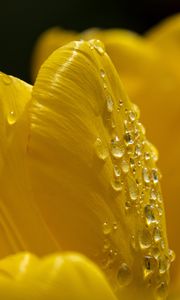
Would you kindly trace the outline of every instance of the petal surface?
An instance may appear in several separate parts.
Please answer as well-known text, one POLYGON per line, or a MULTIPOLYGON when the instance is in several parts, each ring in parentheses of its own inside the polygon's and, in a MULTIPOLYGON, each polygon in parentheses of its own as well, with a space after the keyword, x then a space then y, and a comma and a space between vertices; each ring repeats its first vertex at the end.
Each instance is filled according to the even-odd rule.
POLYGON ((119 297, 144 299, 145 295, 147 299, 155 299, 159 292, 165 298, 167 293, 168 277, 168 272, 170 261, 166 236, 163 204, 159 182, 160 175, 156 165, 157 154, 154 148, 146 139, 143 126, 139 121, 139 111, 135 105, 131 103, 123 88, 118 75, 99 39, 86 42, 82 41, 70 43, 54 52, 42 66, 34 86, 28 112, 30 120, 30 124, 28 140, 28 169, 35 202, 51 232, 63 249, 82 252, 96 262, 104 271, 119 297))
POLYGON ((76 300, 93 299, 97 300, 101 299, 108 300, 114 300, 116 299, 112 291, 98 267, 82 255, 75 253, 68 253, 56 254, 46 257, 40 259, 29 253, 19 253, 13 256, 10 256, 0 261, 0 298, 8 300, 42 300, 40 299, 47 300, 55 300, 59 299, 68 300, 76 300))

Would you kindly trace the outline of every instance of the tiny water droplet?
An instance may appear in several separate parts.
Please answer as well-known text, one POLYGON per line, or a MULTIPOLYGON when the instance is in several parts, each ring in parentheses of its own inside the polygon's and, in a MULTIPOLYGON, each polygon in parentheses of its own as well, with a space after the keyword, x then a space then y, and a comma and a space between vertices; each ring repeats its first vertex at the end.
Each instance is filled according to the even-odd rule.
POLYGON ((149 170, 147 168, 143 168, 142 171, 142 175, 145 183, 149 183, 150 181, 149 170))
POLYGON ((10 111, 7 117, 7 120, 10 125, 12 125, 16 123, 16 115, 14 111, 10 111))
POLYGON ((112 229, 110 223, 109 224, 106 220, 103 224, 103 233, 106 235, 110 234, 112 229))
POLYGON ((144 157, 147 162, 150 158, 150 153, 149 152, 145 152, 144 157))
POLYGON ((135 153, 137 157, 138 155, 138 157, 142 155, 141 148, 141 147, 138 143, 135 147, 135 153))
POLYGON ((112 113, 111 112, 113 111, 114 105, 112 98, 110 95, 107 95, 106 99, 107 103, 107 108, 108 112, 112 113))
POLYGON ((173 250, 169 249, 168 254, 169 254, 169 258, 171 263, 175 260, 175 252, 173 250))
POLYGON ((90 42, 93 46, 95 50, 96 50, 98 54, 103 55, 105 52, 103 43, 99 40, 94 40, 90 41, 90 42))
POLYGON ((101 78, 104 78, 106 75, 104 70, 102 69, 101 68, 100 73, 101 78))
POLYGON ((132 179, 128 178, 128 183, 129 195, 132 201, 133 199, 133 201, 137 200, 138 196, 138 188, 135 180, 131 178, 132 179))
POLYGON ((132 111, 129 111, 128 117, 129 115, 129 120, 132 122, 134 122, 136 118, 136 114, 132 111))
POLYGON ((113 157, 117 159, 121 158, 124 154, 125 151, 123 146, 121 144, 118 136, 115 137, 115 138, 111 140, 111 153, 113 157))
POLYGON ((150 192, 150 200, 156 201, 155 200, 157 199, 157 195, 155 190, 153 188, 150 192))
POLYGON ((129 171, 129 164, 127 160, 125 159, 123 159, 121 163, 121 168, 123 172, 124 173, 128 173, 129 171))
POLYGON ((119 285, 121 286, 125 286, 129 285, 132 279, 132 274, 131 270, 127 264, 126 263, 122 263, 120 266, 119 270, 118 271, 117 277, 119 285))
POLYGON ((152 240, 151 235, 148 229, 142 229, 144 230, 140 231, 138 237, 139 245, 142 250, 146 249, 150 247, 152 243, 152 240))
POLYGON ((159 180, 158 177, 158 173, 157 169, 152 169, 152 179, 154 184, 157 184, 159 180))
POLYGON ((107 156, 108 158, 109 153, 107 147, 104 146, 100 138, 97 138, 94 145, 95 147, 96 155, 97 153, 98 158, 102 160, 106 160, 107 156))

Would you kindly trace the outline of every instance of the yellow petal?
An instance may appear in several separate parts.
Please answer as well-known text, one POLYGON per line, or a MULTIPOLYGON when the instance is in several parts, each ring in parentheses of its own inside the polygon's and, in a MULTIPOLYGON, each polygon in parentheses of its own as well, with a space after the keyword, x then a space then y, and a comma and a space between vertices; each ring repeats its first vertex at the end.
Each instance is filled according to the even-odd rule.
POLYGON ((27 122, 26 106, 31 97, 31 93, 32 87, 19 79, 1 73, 0 76, 0 158, 0 242, 0 257, 25 249, 33 249, 35 253, 44 253, 43 247, 48 252, 58 249, 48 229, 35 205, 32 201, 31 193, 32 193, 28 178, 27 169, 25 162, 25 158, 27 150, 28 127, 27 122))
POLYGON ((72 43, 55 51, 42 66, 33 88, 32 97, 29 107, 30 129, 28 143, 28 168, 35 202, 51 232, 61 246, 63 250, 71 250, 84 253, 98 264, 105 272, 119 297, 126 297, 130 299, 152 299, 155 293, 162 292, 167 293, 169 258, 165 227, 164 213, 159 182, 159 172, 156 167, 156 153, 154 149, 144 136, 144 128, 138 120, 139 114, 137 107, 130 102, 124 90, 116 72, 100 41, 92 40, 88 42, 81 41, 72 43))
POLYGON ((179 72, 180 66, 180 30, 180 14, 179 14, 172 16, 164 20, 159 24, 153 28, 146 34, 146 38, 154 45, 160 50, 164 60, 168 60, 168 62, 172 64, 174 71, 179 77, 180 78, 179 72))
POLYGON ((59 299, 68 300, 76 300, 93 299, 97 300, 101 299, 108 300, 114 300, 116 299, 104 277, 100 270, 89 260, 80 254, 72 253, 68 253, 56 254, 40 259, 29 253, 21 253, 8 257, 0 261, 0 295, 1 299, 12 300, 42 300, 40 299, 47 300, 55 300, 59 299))
POLYGON ((36 44, 36 46, 33 53, 32 62, 32 78, 34 82, 36 77, 36 76, 41 65, 54 50, 67 43, 75 39, 76 33, 72 31, 66 31, 57 27, 48 30, 41 35, 36 44))

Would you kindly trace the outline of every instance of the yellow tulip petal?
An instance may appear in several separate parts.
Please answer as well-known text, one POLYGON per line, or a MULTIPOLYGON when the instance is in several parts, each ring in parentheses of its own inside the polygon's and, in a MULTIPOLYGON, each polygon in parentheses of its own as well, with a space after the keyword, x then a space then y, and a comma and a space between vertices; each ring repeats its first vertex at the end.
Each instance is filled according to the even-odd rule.
POLYGON ((46 249, 46 253, 58 249, 57 245, 54 241, 48 228, 32 200, 31 194, 32 194, 27 174, 27 168, 25 164, 25 158, 27 150, 27 142, 28 132, 26 106, 31 97, 31 93, 32 87, 19 79, 1 73, 0 76, 0 158, 0 245, 1 243, 0 254, 1 257, 21 250, 30 249, 39 254, 44 252, 43 248, 46 249))
POLYGON ((179 77, 180 78, 179 72, 180 64, 180 14, 179 14, 172 16, 164 20, 159 24, 153 28, 146 34, 146 38, 161 51, 161 53, 164 59, 171 63, 173 67, 175 72, 179 77))
POLYGON ((36 77, 36 76, 41 65, 48 57, 54 50, 67 43, 75 39, 76 33, 72 31, 66 31, 57 27, 54 27, 44 32, 38 40, 35 48, 33 53, 32 62, 32 78, 34 82, 36 77))
POLYGON ((114 300, 116 299, 104 277, 100 270, 90 261, 82 255, 74 253, 68 253, 56 254, 40 259, 29 253, 21 253, 8 257, 0 261, 0 295, 1 299, 12 300, 42 300, 40 299, 47 300, 55 300, 59 299, 68 300, 76 300, 93 299, 97 300, 101 299, 108 300, 114 300))
POLYGON ((33 89, 29 110, 30 125, 28 143, 28 169, 35 201, 52 233, 63 250, 70 250, 82 252, 96 262, 105 272, 119 297, 126 297, 130 299, 153 299, 155 293, 167 293, 169 258, 165 229, 164 211, 159 183, 159 172, 156 166, 157 155, 154 149, 144 136, 144 128, 138 120, 139 112, 136 106, 131 103, 126 95, 116 72, 100 41, 92 40, 88 42, 81 41, 72 43, 55 51, 42 66, 33 89))

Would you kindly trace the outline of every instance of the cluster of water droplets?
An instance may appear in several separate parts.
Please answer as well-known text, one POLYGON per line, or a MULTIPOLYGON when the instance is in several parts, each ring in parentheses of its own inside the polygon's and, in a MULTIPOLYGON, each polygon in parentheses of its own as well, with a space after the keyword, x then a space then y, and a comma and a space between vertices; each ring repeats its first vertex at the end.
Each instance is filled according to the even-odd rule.
MULTIPOLYGON (((131 233, 129 238, 131 246, 134 252, 139 253, 142 260, 141 262, 142 276, 147 285, 156 284, 156 296, 160 298, 165 298, 167 293, 169 280, 168 271, 171 263, 175 257, 174 252, 168 249, 162 226, 163 222, 163 201, 159 182, 161 178, 161 174, 159 170, 156 166, 156 162, 158 159, 158 153, 154 146, 148 142, 145 136, 145 129, 139 121, 139 110, 137 106, 122 99, 115 101, 108 91, 108 84, 106 81, 106 74, 104 70, 100 69, 100 76, 105 93, 106 101, 107 119, 112 121, 110 133, 111 137, 108 146, 99 136, 95 142, 95 148, 97 155, 101 160, 105 160, 110 156, 112 163, 112 179, 110 183, 112 190, 117 193, 124 193, 127 197, 119 197, 120 201, 124 201, 124 211, 128 218, 132 214, 136 214, 140 224, 139 229, 131 233), (118 121, 118 130, 116 127, 115 117, 118 121), (118 132, 119 126, 121 126, 121 130, 118 132)), ((118 256, 118 251, 114 250, 111 241, 114 233, 113 225, 109 222, 105 221, 103 225, 104 243, 104 252, 108 253, 107 260, 108 267, 118 256), (111 259, 109 263, 109 256, 111 259)), ((125 261, 120 261, 119 268, 117 274, 117 280, 121 286, 126 286, 133 280, 133 276, 131 268, 125 261)), ((96 50, 101 56, 105 51, 97 40, 96 44, 90 45, 91 49, 96 50)), ((118 225, 115 230, 118 232, 118 225)))

